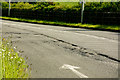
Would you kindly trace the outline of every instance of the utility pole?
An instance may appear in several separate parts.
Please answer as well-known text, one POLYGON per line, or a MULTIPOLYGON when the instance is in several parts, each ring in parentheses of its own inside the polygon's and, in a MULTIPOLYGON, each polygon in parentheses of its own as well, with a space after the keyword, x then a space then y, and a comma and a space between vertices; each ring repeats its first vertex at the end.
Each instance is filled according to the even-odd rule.
POLYGON ((84 0, 82 1, 82 5, 81 16, 81 25, 83 23, 83 19, 84 9, 84 0))
POLYGON ((10 16, 10 8, 11 10, 10 0, 9 1, 9 7, 8 12, 8 16, 10 16))

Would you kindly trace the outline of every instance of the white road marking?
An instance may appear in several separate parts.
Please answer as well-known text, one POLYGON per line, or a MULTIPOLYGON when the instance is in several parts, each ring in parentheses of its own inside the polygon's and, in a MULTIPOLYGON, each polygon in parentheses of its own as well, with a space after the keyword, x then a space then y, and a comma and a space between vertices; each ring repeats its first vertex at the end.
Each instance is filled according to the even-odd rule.
MULTIPOLYGON (((92 35, 85 34, 79 33, 81 34, 77 33, 75 33, 73 34, 81 35, 94 38, 99 39, 106 40, 111 42, 120 43, 118 41, 109 39, 108 38, 100 37, 92 35)), ((47 28, 36 27, 24 26, 25 27, 33 28, 38 29, 45 29, 47 28)), ((51 29, 46 29, 49 30, 60 32, 67 32, 68 34, 68 31, 62 31, 51 29)), ((23 26, 21 25, 15 24, 11 23, 13 24, 5 23, 1 23, 4 24, 10 25, 23 26)))
POLYGON ((78 76, 81 78, 87 78, 89 77, 85 75, 74 69, 79 69, 79 67, 74 66, 66 64, 65 64, 61 67, 59 68, 62 69, 69 69, 73 72, 78 76))

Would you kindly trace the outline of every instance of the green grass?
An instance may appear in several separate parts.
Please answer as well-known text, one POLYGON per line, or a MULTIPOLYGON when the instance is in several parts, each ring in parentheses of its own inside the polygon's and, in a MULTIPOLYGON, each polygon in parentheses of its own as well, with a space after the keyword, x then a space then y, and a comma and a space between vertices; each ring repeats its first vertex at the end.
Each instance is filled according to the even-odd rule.
POLYGON ((3 37, 1 44, 2 42, 0 50, 2 58, 1 59, 2 64, 1 65, 2 69, 0 70, 2 70, 2 74, 1 77, 4 78, 28 78, 30 75, 30 71, 29 67, 26 63, 24 59, 23 57, 22 59, 21 55, 20 57, 17 51, 16 52, 16 48, 12 48, 12 45, 10 39, 9 41, 9 37, 8 39, 4 38, 3 37))
POLYGON ((86 28, 84 27, 89 28, 102 29, 109 30, 113 30, 117 31, 120 30, 120 25, 98 25, 88 24, 74 23, 68 23, 56 21, 47 21, 43 20, 29 19, 16 18, 10 17, 0 17, 0 18, 5 19, 13 20, 17 21, 21 21, 32 22, 38 23, 51 24, 57 25, 68 26, 77 27, 75 26, 80 27, 86 28))

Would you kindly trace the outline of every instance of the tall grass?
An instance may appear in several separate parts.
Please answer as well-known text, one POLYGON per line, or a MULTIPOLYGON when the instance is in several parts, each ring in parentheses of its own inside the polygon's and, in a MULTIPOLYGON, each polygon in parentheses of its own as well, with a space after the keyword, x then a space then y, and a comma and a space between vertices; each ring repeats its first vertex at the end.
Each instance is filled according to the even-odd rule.
POLYGON ((2 69, 2 73, 1 77, 4 78, 28 78, 30 74, 30 70, 28 65, 26 63, 24 59, 24 57, 23 59, 20 55, 19 57, 19 52, 17 52, 15 46, 13 49, 12 46, 11 41, 9 39, 3 38, 1 44, 0 51, 1 59, 0 59, 2 63, 1 67, 2 69))

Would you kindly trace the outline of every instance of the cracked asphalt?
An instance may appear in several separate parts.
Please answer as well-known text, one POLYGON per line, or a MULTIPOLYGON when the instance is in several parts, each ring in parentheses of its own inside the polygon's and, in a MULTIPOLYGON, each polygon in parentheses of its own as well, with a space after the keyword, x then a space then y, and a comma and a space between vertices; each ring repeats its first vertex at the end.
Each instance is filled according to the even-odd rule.
POLYGON ((7 20, 2 20, 2 36, 5 37, 12 36, 11 40, 12 40, 14 46, 16 46, 18 51, 22 50, 22 56, 24 57, 28 57, 27 62, 29 63, 27 64, 32 64, 31 67, 32 68, 31 73, 31 78, 79 78, 79 76, 73 73, 71 70, 67 69, 61 69, 59 68, 65 64, 68 64, 74 66, 80 67, 81 68, 76 70, 90 78, 117 78, 118 76, 118 65, 119 61, 118 56, 118 42, 119 44, 118 37, 119 33, 115 32, 102 31, 86 29, 78 28, 73 28, 58 26, 48 25, 36 24, 20 22, 9 21, 7 20))

